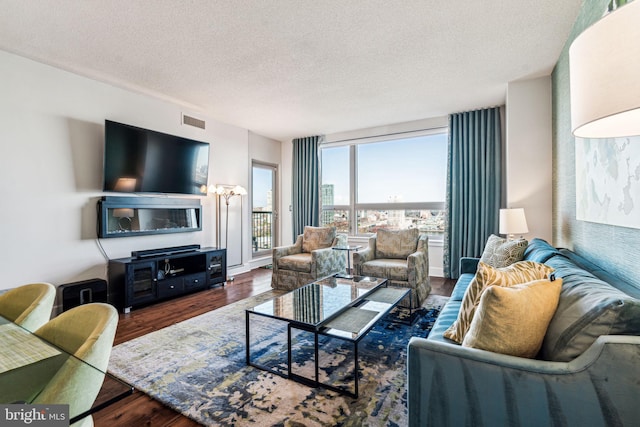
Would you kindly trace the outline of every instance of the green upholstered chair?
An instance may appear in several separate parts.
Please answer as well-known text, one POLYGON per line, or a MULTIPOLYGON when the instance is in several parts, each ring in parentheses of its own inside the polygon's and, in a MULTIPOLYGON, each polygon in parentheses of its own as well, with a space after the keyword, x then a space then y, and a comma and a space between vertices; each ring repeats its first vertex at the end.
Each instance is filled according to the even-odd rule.
POLYGON ((49 283, 34 283, 17 287, 6 292, 0 295, 0 316, 1 316, 33 332, 50 320, 56 292, 54 286, 49 283))
MULTIPOLYGON (((118 323, 118 312, 113 306, 101 303, 91 303, 76 307, 59 315, 37 330, 35 334, 87 363, 80 363, 74 358, 68 359, 61 368, 32 403, 69 403, 71 418, 91 408, 102 386, 110 355, 118 323)), ((74 427, 94 425, 90 415, 73 424, 74 427)))

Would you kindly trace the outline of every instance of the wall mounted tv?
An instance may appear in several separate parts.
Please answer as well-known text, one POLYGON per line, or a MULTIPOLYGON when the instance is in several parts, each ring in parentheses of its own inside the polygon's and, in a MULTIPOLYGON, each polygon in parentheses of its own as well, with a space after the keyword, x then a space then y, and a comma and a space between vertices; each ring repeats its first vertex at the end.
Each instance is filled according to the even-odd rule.
POLYGON ((103 190, 116 192, 147 193, 207 194, 207 189, 209 154, 209 144, 207 143, 136 127, 112 121, 105 120, 104 181, 103 190))

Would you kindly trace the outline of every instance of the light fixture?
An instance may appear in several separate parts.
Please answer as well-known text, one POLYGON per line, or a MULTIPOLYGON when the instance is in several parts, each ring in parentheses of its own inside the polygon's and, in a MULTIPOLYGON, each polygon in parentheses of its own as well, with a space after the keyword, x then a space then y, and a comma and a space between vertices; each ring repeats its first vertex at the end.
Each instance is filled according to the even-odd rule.
POLYGON ((242 196, 248 194, 245 188, 239 185, 233 186, 218 185, 214 187, 213 185, 209 187, 209 193, 215 194, 219 197, 224 198, 226 207, 225 224, 225 250, 228 246, 228 224, 229 202, 230 198, 234 196, 242 196))
POLYGON ((512 208, 510 209, 500 209, 499 214, 499 233, 507 235, 509 241, 514 239, 514 234, 524 234, 529 232, 523 208, 512 208))
POLYGON ((601 19, 578 36, 570 47, 571 126, 574 136, 584 138, 608 138, 640 135, 640 0, 636 0, 621 6, 601 19))

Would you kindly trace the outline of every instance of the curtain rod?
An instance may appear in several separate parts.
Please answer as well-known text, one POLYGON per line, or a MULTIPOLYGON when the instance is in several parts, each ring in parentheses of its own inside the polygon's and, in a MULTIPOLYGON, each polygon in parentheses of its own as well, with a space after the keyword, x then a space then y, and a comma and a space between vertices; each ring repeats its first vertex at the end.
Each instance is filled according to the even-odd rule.
POLYGON ((404 131, 394 132, 390 133, 373 135, 360 137, 348 138, 326 142, 323 144, 328 144, 348 142, 352 141, 369 139, 372 138, 376 138, 388 136, 394 136, 406 134, 413 133, 428 131, 434 131, 440 129, 447 129, 446 125, 441 127, 436 127, 419 129, 404 131))

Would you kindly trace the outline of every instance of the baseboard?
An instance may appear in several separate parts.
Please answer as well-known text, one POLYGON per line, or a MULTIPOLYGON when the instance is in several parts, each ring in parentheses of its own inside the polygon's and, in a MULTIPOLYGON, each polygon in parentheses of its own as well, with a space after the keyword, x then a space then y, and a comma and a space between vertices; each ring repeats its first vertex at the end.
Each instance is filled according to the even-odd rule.
POLYGON ((432 266, 430 266, 429 269, 429 275, 435 277, 444 277, 444 269, 440 267, 435 268, 432 266))
POLYGON ((250 263, 250 268, 251 270, 262 267, 272 264, 272 257, 270 256, 265 256, 267 257, 256 258, 251 260, 250 263))

